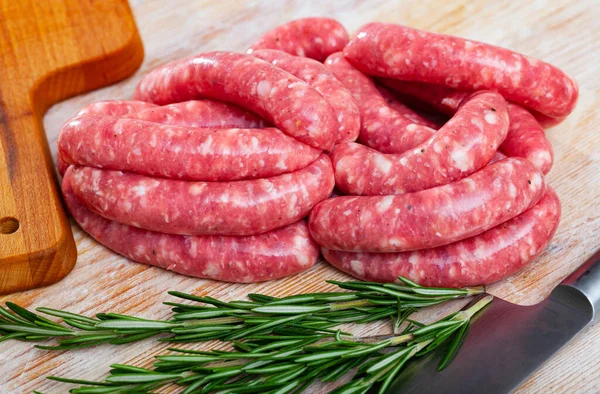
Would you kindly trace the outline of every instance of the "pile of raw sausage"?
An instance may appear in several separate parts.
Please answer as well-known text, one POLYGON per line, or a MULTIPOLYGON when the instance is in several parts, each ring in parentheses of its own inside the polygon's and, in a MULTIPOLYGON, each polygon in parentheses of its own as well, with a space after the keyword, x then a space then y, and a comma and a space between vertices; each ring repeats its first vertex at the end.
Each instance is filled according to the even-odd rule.
POLYGON ((297 273, 314 265, 320 249, 327 262, 360 279, 391 282, 401 275, 425 285, 458 286, 492 283, 517 271, 543 251, 557 229, 561 203, 543 179, 552 166, 553 152, 541 125, 556 125, 572 111, 577 99, 577 84, 552 65, 491 45, 390 24, 374 23, 363 26, 350 41, 342 25, 326 17, 295 20, 263 35, 246 53, 210 52, 167 64, 147 74, 137 86, 134 101, 109 101, 88 105, 62 127, 58 145, 65 200, 76 221, 99 242, 131 259, 189 275, 233 282, 263 281, 297 273), (334 185, 339 196, 330 198, 334 185))

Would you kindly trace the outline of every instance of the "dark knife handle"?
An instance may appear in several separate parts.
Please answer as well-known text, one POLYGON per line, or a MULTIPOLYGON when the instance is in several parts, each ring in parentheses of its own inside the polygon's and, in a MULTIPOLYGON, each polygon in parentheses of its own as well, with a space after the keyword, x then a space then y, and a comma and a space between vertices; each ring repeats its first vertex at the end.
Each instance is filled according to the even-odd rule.
POLYGON ((564 285, 568 285, 577 289, 589 299, 594 308, 594 315, 596 319, 599 315, 600 307, 600 250, 598 250, 560 284, 564 285))

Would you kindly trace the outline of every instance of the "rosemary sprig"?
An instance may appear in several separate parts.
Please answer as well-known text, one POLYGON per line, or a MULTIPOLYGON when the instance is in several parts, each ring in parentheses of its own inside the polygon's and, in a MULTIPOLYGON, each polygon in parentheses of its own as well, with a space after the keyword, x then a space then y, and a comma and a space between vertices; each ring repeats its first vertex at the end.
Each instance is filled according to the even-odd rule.
POLYGON ((400 276, 401 284, 385 284, 355 281, 344 282, 328 281, 347 291, 302 294, 280 298, 259 294, 248 294, 250 301, 236 301, 226 302, 210 297, 202 297, 174 291, 168 293, 173 296, 196 303, 165 302, 164 304, 172 307, 173 317, 168 320, 153 320, 114 313, 99 313, 93 318, 61 310, 41 307, 35 310, 45 315, 62 318, 61 324, 10 302, 6 302, 6 308, 0 306, 0 342, 9 339, 32 341, 55 339, 57 343, 53 346, 37 345, 37 349, 64 350, 88 347, 107 343, 117 345, 138 341, 161 334, 168 334, 158 341, 183 342, 197 342, 217 339, 225 341, 238 340, 253 335, 276 335, 294 332, 304 335, 333 334, 331 328, 343 323, 364 323, 390 318, 395 321, 394 328, 398 329, 402 321, 415 310, 455 299, 483 293, 483 287, 459 289, 423 287, 400 276))
POLYGON ((299 393, 316 381, 333 382, 358 367, 357 371, 351 381, 335 389, 332 393, 338 394, 365 393, 379 384, 379 393, 384 393, 407 362, 412 358, 421 356, 449 343, 446 353, 438 368, 443 369, 459 350, 473 316, 491 302, 492 296, 486 295, 465 309, 428 325, 414 324, 402 333, 373 342, 344 336, 341 332, 306 335, 250 336, 239 342, 234 342, 232 351, 202 351, 171 349, 175 354, 159 355, 151 370, 128 365, 117 364, 111 365, 110 375, 100 382, 54 377, 48 377, 57 381, 80 384, 72 393, 148 392, 156 388, 173 383, 185 387, 183 394, 200 393, 299 393))

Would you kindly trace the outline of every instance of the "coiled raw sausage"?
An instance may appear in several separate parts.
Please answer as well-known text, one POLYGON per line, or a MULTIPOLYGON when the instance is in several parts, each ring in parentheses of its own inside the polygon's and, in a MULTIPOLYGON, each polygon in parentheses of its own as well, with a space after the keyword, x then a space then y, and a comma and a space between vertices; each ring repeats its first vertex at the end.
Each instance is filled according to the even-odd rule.
MULTIPOLYGON (((171 126, 134 119, 96 114, 83 114, 71 119, 62 127, 58 141, 59 155, 64 162, 101 168, 134 172, 140 174, 185 180, 208 181, 236 180, 269 177, 300 169, 317 159, 321 151, 302 143, 274 128, 256 129, 224 129, 171 126)), ((151 116, 143 111, 141 115, 134 114, 129 116, 151 116)), ((186 118, 184 123, 192 122, 186 118)))
POLYGON ((383 195, 407 193, 442 185, 464 177, 485 166, 493 157, 498 147, 505 138, 508 128, 508 117, 506 101, 496 92, 482 92, 476 94, 462 105, 456 115, 428 140, 415 148, 402 154, 385 154, 356 143, 346 143, 337 145, 332 153, 332 159, 334 167, 337 187, 346 194, 363 195, 383 195))
POLYGON ((105 100, 90 104, 82 108, 76 115, 96 114, 100 114, 119 117, 147 109, 159 107, 156 104, 134 100, 105 100))
POLYGON ((285 71, 269 63, 255 57, 231 52, 210 52, 185 59, 175 61, 153 70, 142 79, 136 89, 135 98, 161 105, 201 98, 210 98, 238 105, 259 115, 289 135, 315 148, 329 150, 333 147, 339 125, 333 110, 316 90, 305 82, 285 71))
POLYGON ((351 94, 337 78, 321 63, 312 59, 293 56, 281 51, 268 49, 254 50, 252 55, 269 62, 278 67, 305 81, 319 92, 326 100, 335 112, 339 124, 339 128, 336 143, 356 140, 359 134, 361 121, 359 110, 357 104, 351 94))
MULTIPOLYGON (((553 151, 552 146, 544 131, 534 116, 526 109, 516 104, 508 103, 508 110, 510 122, 506 138, 499 149, 510 157, 522 157, 528 159, 545 174, 551 169, 553 162, 553 151)), ((384 83, 392 88, 401 92, 415 97, 448 115, 453 115, 465 99, 469 97, 471 93, 453 89, 442 86, 388 79, 384 79, 384 83)))
POLYGON ((155 106, 137 112, 133 112, 123 116, 124 117, 167 125, 203 128, 264 128, 269 126, 267 122, 252 113, 247 111, 232 104, 211 100, 191 100, 191 101, 176 103, 163 106, 155 106))
POLYGON ((545 174, 549 172, 553 165, 554 157, 552 146, 544 131, 536 119, 527 109, 515 104, 509 103, 508 107, 510 122, 509 130, 506 138, 499 149, 509 157, 521 157, 527 159, 545 174))
POLYGON ((578 96, 578 88, 576 83, 559 69, 549 64, 514 52, 507 49, 458 37, 433 33, 394 24, 370 23, 363 26, 344 49, 344 55, 355 67, 369 75, 437 84, 457 89, 473 91, 490 89, 498 91, 508 100, 540 112, 551 117, 562 117, 567 115, 574 109, 578 96))
POLYGON ((165 233, 197 235, 206 234, 229 235, 249 235, 263 233, 295 222, 305 217, 317 203, 329 197, 334 186, 334 176, 329 156, 324 155, 306 167, 294 172, 269 178, 232 182, 193 182, 156 178, 137 174, 97 169, 89 167, 74 166, 71 172, 71 185, 76 196, 91 209, 106 218, 132 226, 165 233))
MULTIPOLYGON (((155 104, 132 100, 106 100, 93 103, 86 106, 79 111, 75 117, 90 114, 101 114, 119 117, 131 113, 157 107, 155 104)), ((70 159, 62 156, 60 149, 59 148, 57 158, 57 167, 60 175, 63 176, 70 165, 70 159)))
POLYGON ((361 119, 361 126, 358 141, 363 144, 385 153, 402 153, 424 142, 435 133, 434 129, 416 123, 390 107, 370 78, 357 70, 343 58, 342 53, 335 53, 326 60, 325 64, 332 72, 352 94, 359 108, 361 119))
POLYGON ((260 49, 275 49, 288 53, 292 55, 311 58, 321 62, 332 53, 341 51, 348 42, 349 39, 348 34, 342 25, 334 19, 317 17, 298 19, 279 26, 260 37, 255 44, 250 47, 246 52, 252 55, 254 51, 260 49))
POLYGON ((552 189, 548 188, 543 198, 532 208, 508 221, 474 237, 436 248, 397 253, 359 253, 336 251, 322 248, 323 255, 327 261, 337 268, 351 275, 363 280, 381 282, 392 282, 397 281, 398 276, 404 276, 424 286, 459 287, 487 284, 497 281, 517 272, 541 253, 551 240, 558 226, 561 212, 560 202, 552 189))
POLYGON ((507 158, 486 167, 470 176, 449 184, 418 192, 394 196, 344 196, 326 200, 316 206, 310 214, 309 227, 312 235, 318 244, 329 249, 362 252, 397 252, 435 247, 471 237, 510 219, 535 205, 543 195, 545 188, 544 176, 528 161, 519 158, 507 158))
POLYGON ((70 180, 70 169, 63 178, 63 194, 69 210, 81 228, 102 244, 116 252, 134 261, 159 267, 182 274, 203 278, 232 282, 246 283, 270 280, 292 275, 310 268, 317 260, 319 252, 317 246, 309 235, 306 222, 302 220, 282 228, 259 235, 242 237, 232 236, 187 236, 158 233, 129 226, 108 220, 94 213, 78 200, 71 189, 70 180))

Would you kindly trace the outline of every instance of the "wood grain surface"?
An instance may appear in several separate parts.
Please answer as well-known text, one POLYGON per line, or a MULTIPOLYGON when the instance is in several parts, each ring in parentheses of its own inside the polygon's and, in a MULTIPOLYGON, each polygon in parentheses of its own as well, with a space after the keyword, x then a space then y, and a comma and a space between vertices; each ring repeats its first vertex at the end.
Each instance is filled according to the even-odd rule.
MULTIPOLYGON (((596 129, 600 124, 599 100, 600 86, 600 33, 597 22, 600 5, 596 0, 582 1, 443 1, 439 0, 369 1, 277 1, 249 2, 218 0, 190 1, 136 1, 132 6, 146 50, 146 59, 138 73, 125 82, 60 103, 50 110, 44 121, 51 148, 55 151, 57 134, 61 125, 82 106, 103 99, 131 97, 136 84, 143 75, 156 66, 177 58, 211 50, 242 51, 267 29, 297 17, 322 15, 337 18, 353 33, 361 24, 371 21, 395 22, 439 32, 454 34, 510 48, 557 65, 579 82, 581 94, 576 110, 564 123, 547 131, 555 150, 556 162, 547 179, 560 195, 563 206, 563 217, 557 233, 547 250, 525 270, 514 276, 489 287, 491 293, 517 303, 532 304, 546 297, 551 289, 600 245, 600 134, 596 129)), ((101 311, 133 313, 150 318, 167 318, 170 312, 159 304, 171 298, 164 293, 171 289, 231 299, 241 299, 249 291, 279 295, 332 289, 324 279, 349 279, 345 275, 322 262, 303 274, 281 280, 253 285, 234 285, 190 278, 131 262, 103 248, 74 225, 79 257, 75 270, 62 281, 46 288, 0 297, 0 301, 12 300, 28 307, 44 305, 86 314, 101 311)), ((69 386, 44 380, 49 374, 97 380, 106 374, 110 363, 131 363, 142 366, 151 365, 154 354, 165 350, 166 346, 148 340, 134 345, 117 347, 105 346, 79 351, 53 353, 32 349, 31 345, 18 342, 0 343, 0 393, 24 393, 36 389, 49 393, 63 393, 69 386)), ((527 380, 516 392, 522 393, 575 392, 591 393, 600 392, 600 323, 585 331, 527 380)), ((387 322, 358 328, 356 332, 373 334, 389 330, 387 322)), ((313 386, 312 393, 326 392, 326 387, 313 386)), ((215 344, 192 344, 192 348, 207 348, 215 344)))
POLYGON ((59 190, 56 186, 54 166, 42 127, 43 114, 53 104, 68 97, 114 83, 131 75, 139 66, 143 57, 143 48, 127 0, 111 0, 100 2, 85 0, 56 0, 50 1, 21 0, 16 1, 0 1, 0 255, 0 295, 55 283, 69 273, 75 264, 77 253, 68 219, 61 206, 59 190))

